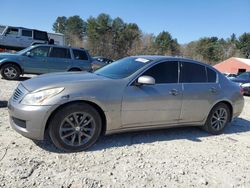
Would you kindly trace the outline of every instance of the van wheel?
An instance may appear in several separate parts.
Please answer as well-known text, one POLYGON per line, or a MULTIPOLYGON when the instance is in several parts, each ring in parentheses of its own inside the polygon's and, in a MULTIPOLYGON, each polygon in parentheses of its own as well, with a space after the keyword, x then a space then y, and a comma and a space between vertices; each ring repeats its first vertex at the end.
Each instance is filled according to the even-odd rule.
POLYGON ((4 79, 9 80, 17 80, 20 76, 21 72, 20 68, 17 65, 10 63, 3 65, 1 69, 1 74, 4 79))
POLYGON ((206 131, 212 134, 218 134, 222 133, 223 130, 228 123, 230 119, 230 112, 229 108, 226 104, 222 103, 218 103, 215 107, 212 108, 205 124, 203 127, 206 131))
POLYGON ((53 117, 49 125, 49 134, 52 141, 58 148, 64 151, 80 151, 85 150, 91 146, 96 142, 100 135, 101 131, 101 118, 98 112, 95 108, 87 104, 82 103, 78 104, 72 104, 65 107, 57 112, 53 117))

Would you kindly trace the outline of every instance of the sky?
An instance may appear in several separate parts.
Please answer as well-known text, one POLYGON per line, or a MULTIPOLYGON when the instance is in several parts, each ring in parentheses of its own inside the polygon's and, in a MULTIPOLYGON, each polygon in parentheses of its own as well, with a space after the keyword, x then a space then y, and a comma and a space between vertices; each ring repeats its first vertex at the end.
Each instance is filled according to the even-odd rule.
POLYGON ((167 31, 171 33, 172 37, 177 39, 179 43, 184 44, 202 37, 216 36, 220 38, 228 38, 234 32, 238 37, 245 32, 250 32, 250 0, 59 0, 13 0, 7 1, 5 0, 0 3, 1 14, 0 19, 0 25, 6 25, 19 26, 44 30, 50 32, 52 31, 52 26, 58 16, 68 16, 78 15, 86 21, 91 16, 95 17, 102 13, 108 13, 112 18, 121 17, 125 22, 136 23, 144 33, 152 33, 156 35, 163 31, 167 31))

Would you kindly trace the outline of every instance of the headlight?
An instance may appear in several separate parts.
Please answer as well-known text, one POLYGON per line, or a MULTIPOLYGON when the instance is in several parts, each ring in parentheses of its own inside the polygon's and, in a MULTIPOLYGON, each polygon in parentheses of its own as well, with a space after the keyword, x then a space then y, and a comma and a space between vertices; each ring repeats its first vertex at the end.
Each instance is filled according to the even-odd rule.
POLYGON ((43 90, 37 91, 31 93, 26 95, 21 102, 21 104, 30 105, 40 105, 44 104, 47 100, 63 91, 65 89, 62 87, 58 88, 55 88, 43 90))
POLYGON ((250 83, 245 83, 240 86, 242 87, 250 87, 250 83))

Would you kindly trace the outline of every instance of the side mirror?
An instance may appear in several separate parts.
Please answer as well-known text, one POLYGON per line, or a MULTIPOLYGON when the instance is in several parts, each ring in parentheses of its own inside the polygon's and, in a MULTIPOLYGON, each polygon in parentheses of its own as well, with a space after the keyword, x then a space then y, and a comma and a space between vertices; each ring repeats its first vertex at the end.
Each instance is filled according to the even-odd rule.
POLYGON ((27 57, 31 57, 31 53, 28 51, 26 54, 27 57))
POLYGON ((155 79, 153 77, 149 76, 140 76, 138 79, 136 84, 139 85, 154 85, 155 83, 155 79))

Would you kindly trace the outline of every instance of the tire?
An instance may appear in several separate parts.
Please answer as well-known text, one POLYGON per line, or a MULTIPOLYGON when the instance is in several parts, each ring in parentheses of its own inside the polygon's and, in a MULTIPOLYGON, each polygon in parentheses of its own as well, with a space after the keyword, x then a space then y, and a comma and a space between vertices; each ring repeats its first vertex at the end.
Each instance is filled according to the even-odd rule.
POLYGON ((21 72, 20 68, 17 65, 10 63, 3 65, 1 69, 1 74, 4 79, 9 80, 15 80, 19 79, 21 72))
POLYGON ((102 124, 101 118, 98 112, 95 108, 90 105, 82 103, 77 104, 73 104, 66 106, 61 109, 54 115, 49 124, 49 134, 52 141, 56 147, 64 151, 69 152, 74 152, 81 151, 85 150, 91 146, 97 141, 99 137, 101 132, 102 124))
POLYGON ((68 71, 70 72, 77 71, 81 71, 81 69, 77 68, 72 68, 68 71))
POLYGON ((207 131, 208 133, 215 134, 221 134, 226 126, 230 120, 231 116, 230 111, 228 105, 227 105, 223 103, 220 103, 215 106, 214 106, 210 112, 205 124, 203 127, 203 129, 207 131))

